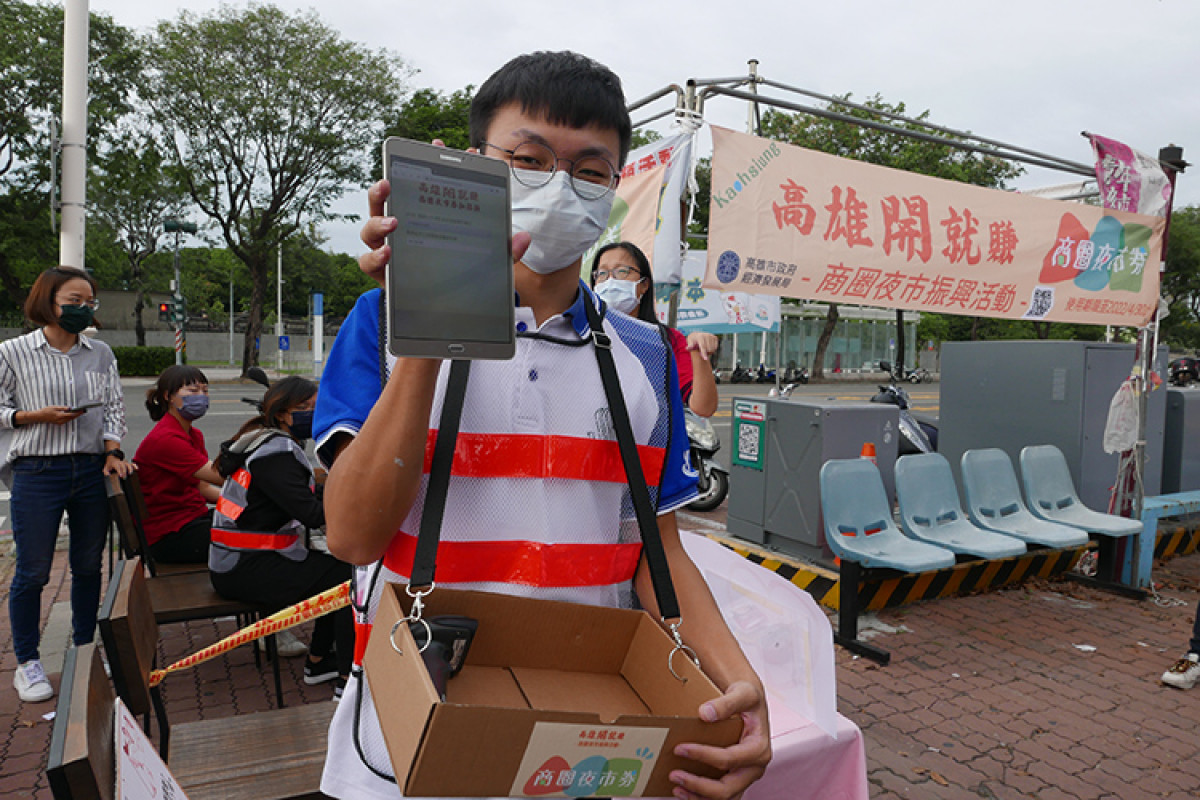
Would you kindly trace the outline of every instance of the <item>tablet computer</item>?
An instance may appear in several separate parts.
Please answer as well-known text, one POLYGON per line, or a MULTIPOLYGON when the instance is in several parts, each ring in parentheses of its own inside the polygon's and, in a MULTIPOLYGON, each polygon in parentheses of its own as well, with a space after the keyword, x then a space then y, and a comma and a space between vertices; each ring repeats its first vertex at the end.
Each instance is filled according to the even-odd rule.
POLYGON ((515 353, 515 344, 509 167, 505 161, 394 137, 386 140, 383 147, 384 173, 392 186, 386 212, 399 223, 388 239, 392 250, 386 278, 388 349, 394 356, 466 359, 509 359, 515 353))

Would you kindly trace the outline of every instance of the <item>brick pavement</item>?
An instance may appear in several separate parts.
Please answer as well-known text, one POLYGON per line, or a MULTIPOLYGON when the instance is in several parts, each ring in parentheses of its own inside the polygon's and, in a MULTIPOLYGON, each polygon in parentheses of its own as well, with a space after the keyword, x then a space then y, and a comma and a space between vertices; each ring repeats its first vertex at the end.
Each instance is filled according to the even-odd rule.
MULTIPOLYGON (((1155 571, 1166 596, 1183 599, 1188 605, 1164 608, 1106 594, 1065 582, 1045 583, 965 598, 949 598, 879 613, 879 620, 897 629, 876 639, 893 654, 885 669, 837 651, 839 710, 863 728, 873 798, 1097 800, 1188 799, 1200 797, 1200 688, 1186 693, 1160 686, 1157 678, 1185 649, 1200 588, 1199 554, 1173 560, 1155 571), (1087 653, 1076 644, 1097 648, 1087 653)), ((0 798, 50 798, 43 770, 52 724, 41 718, 54 704, 21 705, 12 687, 11 635, 6 614, 0 615, 0 798)), ((274 704, 270 669, 256 670, 250 649, 244 648, 163 683, 172 721, 219 717, 265 709, 274 704)), ((170 625, 163 628, 161 660, 169 662, 234 630, 232 622, 170 625)), ((284 683, 287 703, 329 702, 330 686, 307 687, 300 680, 301 659, 285 661, 284 683)), ((69 597, 64 553, 59 553, 45 599, 45 610, 69 597)), ((6 597, 12 558, 0 554, 0 598, 6 597)), ((703 519, 684 517, 684 528, 723 523, 723 509, 703 519)))

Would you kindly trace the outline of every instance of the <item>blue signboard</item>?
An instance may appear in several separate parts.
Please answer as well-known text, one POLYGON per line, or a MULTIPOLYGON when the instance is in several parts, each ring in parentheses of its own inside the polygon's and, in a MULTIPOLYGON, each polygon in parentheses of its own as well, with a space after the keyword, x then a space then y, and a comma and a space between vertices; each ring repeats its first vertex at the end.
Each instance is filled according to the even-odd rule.
POLYGON ((288 351, 290 348, 290 341, 288 335, 280 335, 279 338, 279 351, 288 351))

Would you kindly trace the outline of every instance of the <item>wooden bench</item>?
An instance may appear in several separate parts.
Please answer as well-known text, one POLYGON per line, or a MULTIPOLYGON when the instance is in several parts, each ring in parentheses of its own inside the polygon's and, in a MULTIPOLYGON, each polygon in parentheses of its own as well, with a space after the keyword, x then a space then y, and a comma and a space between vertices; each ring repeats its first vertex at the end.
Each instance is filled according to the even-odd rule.
MULTIPOLYGON (((135 511, 140 493, 137 478, 120 479, 114 474, 108 478, 107 489, 112 519, 116 526, 122 549, 128 558, 139 558, 150 571, 147 587, 155 618, 159 625, 235 616, 243 625, 275 610, 221 597, 212 586, 207 566, 199 569, 197 565, 177 565, 179 569, 168 569, 171 565, 156 565, 150 556, 143 528, 135 511)), ((274 635, 265 638, 266 655, 272 664, 278 708, 284 706, 281 675, 274 635)))
POLYGON ((210 798, 225 800, 268 800, 288 798, 321 798, 319 783, 324 763, 329 723, 335 706, 328 702, 170 726, 159 689, 150 687, 150 676, 157 654, 158 625, 150 603, 146 577, 137 558, 122 562, 115 573, 101 613, 100 629, 117 693, 135 715, 154 712, 159 725, 161 755, 191 800, 210 798))
POLYGON ((68 648, 62 673, 56 714, 51 738, 47 769, 47 777, 55 800, 113 800, 116 790, 116 774, 114 754, 114 714, 115 694, 105 674, 96 644, 68 648))

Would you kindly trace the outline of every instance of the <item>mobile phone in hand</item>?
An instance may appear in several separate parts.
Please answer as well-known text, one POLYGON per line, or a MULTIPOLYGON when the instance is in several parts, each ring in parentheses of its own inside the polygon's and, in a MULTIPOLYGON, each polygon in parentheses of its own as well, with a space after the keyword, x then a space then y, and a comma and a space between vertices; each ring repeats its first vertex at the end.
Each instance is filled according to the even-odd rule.
POLYGON ((77 413, 101 406, 103 402, 96 400, 92 400, 81 403, 73 407, 68 409, 68 413, 77 413))

